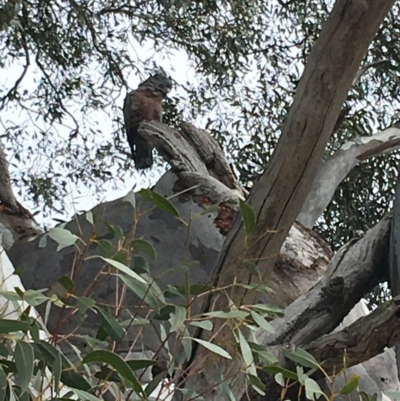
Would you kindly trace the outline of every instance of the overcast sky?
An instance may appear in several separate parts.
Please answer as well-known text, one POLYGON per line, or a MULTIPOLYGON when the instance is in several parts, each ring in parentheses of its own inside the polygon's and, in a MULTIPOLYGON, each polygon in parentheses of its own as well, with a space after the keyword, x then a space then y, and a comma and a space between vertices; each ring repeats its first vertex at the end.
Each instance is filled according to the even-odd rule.
MULTIPOLYGON (((155 54, 152 48, 148 45, 135 51, 136 54, 140 53, 142 61, 154 55, 153 59, 167 71, 178 84, 184 84, 195 79, 194 69, 190 67, 190 63, 184 51, 173 51, 171 56, 167 61, 162 55, 155 54)), ((138 189, 155 184, 163 171, 162 167, 153 168, 144 174, 123 174, 123 179, 110 180, 104 184, 103 188, 106 189, 100 201, 109 201, 123 196, 133 188, 138 189)), ((52 218, 56 217, 68 220, 74 213, 93 208, 99 201, 88 190, 84 185, 72 186, 68 190, 70 199, 66 202, 69 206, 62 215, 53 212, 46 219, 41 212, 36 217, 39 224, 44 224, 49 227, 55 224, 52 218)), ((14 64, 5 68, 0 75, 0 88, 3 94, 10 89, 23 71, 23 65, 14 64)), ((14 124, 30 123, 27 113, 21 112, 17 116, 13 107, 2 112, 0 118, 1 130, 4 131, 4 127, 14 124)), ((90 116, 91 121, 96 120, 105 138, 110 139, 113 129, 110 116, 94 111, 90 116)), ((33 91, 40 76, 38 68, 32 63, 19 89, 33 91)), ((40 157, 40 150, 35 148, 37 140, 30 143, 24 143, 25 147, 32 146, 33 153, 37 150, 38 156, 33 164, 25 167, 40 174, 49 162, 45 157, 40 157)), ((140 82, 140 78, 133 69, 131 74, 126 77, 129 87, 135 89, 140 82)), ((14 159, 15 155, 8 150, 7 155, 9 160, 11 173, 15 168, 12 164, 22 165, 14 159)), ((62 137, 68 138, 70 131, 66 127, 58 126, 58 131, 62 137)), ((23 201, 24 205, 31 211, 40 211, 42 207, 23 201)), ((117 100, 117 105, 122 108, 125 92, 117 100)), ((175 87, 169 96, 173 96, 180 89, 175 87)), ((40 120, 33 123, 40 127, 45 125, 40 120)), ((114 168, 113 178, 120 176, 114 168)), ((125 131, 120 133, 125 141, 125 131)), ((80 117, 73 113, 79 122, 80 117)), ((127 151, 130 149, 127 144, 127 151)))

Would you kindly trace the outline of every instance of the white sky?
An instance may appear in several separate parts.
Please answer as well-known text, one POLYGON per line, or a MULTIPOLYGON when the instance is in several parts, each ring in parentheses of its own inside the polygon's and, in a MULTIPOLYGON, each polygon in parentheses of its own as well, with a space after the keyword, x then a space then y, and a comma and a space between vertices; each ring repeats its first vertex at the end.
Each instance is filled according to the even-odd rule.
MULTIPOLYGON (((154 185, 165 169, 161 167, 154 167, 143 175, 136 172, 130 177, 130 172, 122 175, 124 179, 118 179, 121 175, 116 171, 114 166, 113 177, 117 178, 103 184, 105 191, 100 200, 101 202, 113 200, 123 196, 134 187, 135 191, 145 187, 154 185)), ((171 55, 168 60, 163 59, 163 55, 156 55, 151 47, 148 45, 140 49, 140 55, 145 59, 154 56, 153 60, 163 67, 170 76, 179 84, 183 85, 195 79, 195 73, 185 52, 168 50, 171 55)), ((68 221, 74 213, 91 209, 100 202, 83 184, 75 186, 70 185, 69 191, 71 199, 66 202, 69 206, 63 215, 52 213, 50 217, 57 217, 68 221)), ((19 77, 23 70, 23 65, 13 64, 0 73, 0 88, 8 91, 19 77)), ((90 115, 90 120, 96 120, 103 133, 103 139, 110 139, 113 130, 111 119, 103 113, 94 111, 90 115)), ((23 114, 15 115, 15 110, 5 109, 0 116, 0 135, 2 135, 3 127, 11 122, 15 124, 23 123, 28 117, 23 114)), ((36 86, 35 81, 40 73, 35 65, 31 65, 19 89, 32 92, 36 86)), ((140 77, 133 72, 126 78, 129 86, 133 90, 140 82, 140 77)), ((52 218, 44 218, 41 212, 36 217, 39 224, 49 226, 56 225, 52 218)), ((37 169, 38 173, 43 170, 43 160, 38 158, 36 163, 28 167, 31 171, 37 169)), ((11 173, 14 169, 13 164, 21 165, 18 161, 14 159, 15 155, 8 151, 8 156, 11 173)), ((62 137, 68 138, 70 132, 66 127, 58 126, 59 132, 62 137)), ((32 203, 22 202, 30 211, 39 211, 42 209, 32 203)), ((122 109, 125 93, 117 99, 117 105, 122 109)), ((31 143, 25 143, 26 147, 30 146, 35 147, 37 143, 33 139, 31 143)), ((169 96, 174 96, 179 88, 174 88, 169 96)), ((125 142, 125 132, 121 131, 121 134, 125 142)), ((77 120, 84 115, 78 116, 74 113, 77 120)), ((35 121, 40 127, 40 121, 35 121)), ((8 143, 3 139, 6 145, 8 143)))

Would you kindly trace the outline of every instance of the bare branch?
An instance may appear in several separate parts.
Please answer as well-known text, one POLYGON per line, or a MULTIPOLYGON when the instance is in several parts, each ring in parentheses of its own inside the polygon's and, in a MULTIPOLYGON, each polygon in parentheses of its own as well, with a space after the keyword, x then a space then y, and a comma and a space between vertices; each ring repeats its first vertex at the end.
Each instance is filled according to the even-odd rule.
POLYGON ((20 76, 15 82, 13 86, 0 100, 0 111, 3 110, 8 100, 12 99, 15 95, 17 91, 19 86, 23 80, 27 72, 30 65, 30 61, 29 50, 24 37, 22 35, 22 42, 25 54, 25 65, 23 71, 20 76))
MULTIPOLYGON (((400 166, 399 164, 395 194, 395 198, 393 208, 393 217, 391 231, 389 255, 389 259, 390 277, 389 286, 391 290, 391 294, 395 297, 400 295, 400 166)), ((400 341, 399 344, 395 346, 396 362, 399 379, 400 377, 400 341)))
POLYGON ((400 342, 400 321, 399 317, 400 311, 400 297, 396 297, 381 305, 370 314, 359 319, 351 325, 343 330, 335 333, 324 336, 313 342, 306 347, 309 352, 318 360, 323 362, 323 366, 326 371, 331 372, 343 366, 343 356, 347 355, 349 362, 349 367, 353 366, 368 360, 384 351, 385 347, 392 347, 400 342))
POLYGON ((370 68, 375 67, 382 64, 389 63, 390 60, 386 59, 384 60, 379 60, 366 65, 364 67, 360 68, 355 77, 353 81, 353 85, 355 85, 357 82, 370 68))
POLYGON ((395 125, 372 136, 360 137, 354 139, 344 144, 330 159, 323 163, 319 170, 311 191, 308 196, 297 219, 301 223, 307 227, 311 228, 330 202, 336 189, 343 180, 356 165, 362 160, 393 151, 400 148, 400 123, 395 125))
POLYGON ((11 184, 7 159, 0 138, 0 202, 9 209, 13 212, 17 212, 19 210, 18 203, 14 195, 11 184))
POLYGON ((362 239, 354 239, 340 249, 335 255, 325 275, 310 291, 299 298, 285 309, 285 317, 274 320, 275 333, 269 335, 260 332, 259 336, 263 343, 268 345, 283 344, 289 342, 297 346, 306 344, 335 329, 357 302, 369 291, 381 281, 385 280, 388 276, 388 246, 391 221, 390 217, 386 216, 374 227, 368 231, 362 239))
MULTIPOLYGON (((277 147, 268 168, 255 185, 249 199, 257 218, 257 223, 251 235, 246 237, 243 223, 237 219, 220 254, 215 273, 219 277, 217 285, 223 289, 235 282, 248 283, 267 282, 272 271, 278 254, 290 228, 293 224, 313 184, 323 153, 349 89, 370 43, 384 18, 393 4, 393 0, 387 0, 376 3, 372 1, 358 2, 350 2, 346 0, 338 0, 335 5, 312 51, 300 82, 284 128, 277 147), (260 272, 260 277, 256 277, 242 267, 243 259, 249 259, 255 262, 260 272)), ((220 371, 226 378, 236 398, 240 398, 245 388, 245 380, 242 370, 242 361, 239 356, 233 357, 235 361, 218 358, 209 358, 209 351, 196 347, 192 356, 192 370, 186 386, 195 389, 203 389, 216 384, 217 375, 214 367, 220 371), (212 360, 213 364, 205 369, 204 360, 212 360)), ((210 297, 207 307, 219 310, 228 310, 230 301, 238 307, 243 304, 252 304, 257 298, 256 292, 234 287, 225 298, 219 294, 210 297)), ((217 321, 211 334, 213 341, 223 344, 234 353, 236 342, 230 329, 221 330, 221 322, 217 321)), ((205 398, 211 401, 221 399, 221 394, 217 388, 205 398)))
POLYGON ((198 129, 192 125, 187 123, 182 123, 179 131, 157 122, 149 122, 145 121, 139 127, 138 134, 147 140, 152 146, 156 147, 159 152, 162 156, 171 166, 173 170, 179 177, 179 173, 184 171, 198 174, 203 176, 203 180, 213 177, 230 189, 238 191, 238 195, 243 198, 243 191, 233 174, 218 143, 209 135, 207 131, 198 129))

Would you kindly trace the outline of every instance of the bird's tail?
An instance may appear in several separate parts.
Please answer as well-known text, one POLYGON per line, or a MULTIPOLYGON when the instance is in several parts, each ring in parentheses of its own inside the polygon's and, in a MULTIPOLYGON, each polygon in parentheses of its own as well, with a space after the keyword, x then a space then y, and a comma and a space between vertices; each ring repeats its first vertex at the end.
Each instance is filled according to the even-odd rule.
POLYGON ((140 170, 149 168, 153 166, 153 161, 152 148, 150 148, 145 140, 139 137, 135 137, 135 144, 132 148, 132 153, 135 164, 136 169, 140 170))

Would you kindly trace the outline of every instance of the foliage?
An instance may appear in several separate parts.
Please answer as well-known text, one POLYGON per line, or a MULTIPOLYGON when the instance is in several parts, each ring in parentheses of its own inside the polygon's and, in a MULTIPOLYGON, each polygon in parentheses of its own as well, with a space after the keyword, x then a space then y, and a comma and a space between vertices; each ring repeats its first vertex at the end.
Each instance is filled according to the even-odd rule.
MULTIPOLYGON (((156 252, 150 242, 143 238, 135 238, 135 222, 127 234, 116 227, 112 228, 113 237, 110 241, 96 238, 94 227, 95 219, 91 213, 86 213, 86 220, 92 227, 93 231, 87 235, 78 236, 65 229, 55 228, 41 238, 41 246, 47 246, 50 239, 58 244, 57 253, 64 248, 74 246, 79 263, 72 268, 70 277, 59 277, 59 289, 51 297, 42 290, 14 291, 0 291, 2 311, 0 318, 0 376, 3 380, 0 389, 1 400, 24 399, 35 397, 72 399, 74 393, 80 399, 98 400, 108 391, 117 399, 125 399, 134 393, 142 399, 159 396, 155 389, 170 374, 179 379, 180 370, 177 361, 182 361, 175 348, 170 348, 170 342, 183 342, 186 361, 190 358, 194 341, 216 354, 230 359, 231 355, 222 347, 211 341, 194 338, 193 334, 199 329, 209 331, 213 329, 215 319, 236 328, 238 346, 252 378, 253 386, 261 386, 256 369, 254 354, 258 363, 277 362, 275 358, 255 342, 249 344, 241 331, 246 327, 270 327, 268 321, 279 313, 277 309, 262 305, 256 305, 246 310, 216 311, 203 315, 190 313, 193 300, 189 295, 205 296, 213 287, 193 285, 188 281, 184 287, 168 286, 167 290, 161 290, 156 280, 150 276, 149 262, 157 259, 156 252), (105 305, 94 288, 79 288, 80 274, 85 274, 83 261, 89 259, 100 259, 102 267, 93 281, 95 286, 101 284, 101 277, 115 277, 115 293, 120 295, 113 305, 105 305), (131 328, 135 327, 139 335, 146 326, 158 321, 163 338, 162 347, 169 359, 163 360, 161 349, 150 356, 146 352, 132 353, 141 336, 132 336, 131 328), (124 307, 128 293, 135 293, 142 310, 147 307, 146 318, 139 317, 137 311, 124 307), (33 310, 34 305, 46 313, 45 321, 57 329, 50 335, 33 310), (147 269, 138 268, 134 258, 140 255, 147 260, 147 269), (97 316, 97 327, 92 327, 91 333, 87 333, 87 319, 93 319, 93 315, 97 316), (160 374, 155 374, 154 370, 162 361, 164 364, 160 374), (88 249, 95 247, 99 254, 87 255, 88 249), (73 316, 79 316, 72 328, 69 322, 73 316), (19 317, 15 320, 6 319, 9 314, 19 317), (153 379, 144 379, 150 375, 149 369, 153 371, 153 379)), ((176 211, 170 200, 156 193, 145 192, 146 196, 154 206, 167 213, 176 211)), ((132 204, 136 204, 134 198, 130 197, 132 204)))
MULTIPOLYGON (((161 64, 178 80, 174 67, 177 51, 187 55, 195 75, 176 85, 179 90, 167 101, 166 122, 172 125, 182 116, 206 126, 224 146, 244 184, 250 187, 254 178, 264 170, 276 144, 308 55, 333 4, 333 0, 315 0, 311 2, 254 0, 248 1, 205 0, 196 2, 160 0, 142 1, 127 4, 121 1, 70 0, 66 2, 50 0, 24 2, 17 20, 6 31, 0 32, 0 52, 1 66, 8 75, 15 66, 26 66, 15 85, 5 84, 1 93, 0 106, 10 118, 1 118, 13 163, 13 179, 26 199, 32 199, 41 210, 62 209, 68 192, 87 191, 100 197, 106 182, 117 186, 132 174, 133 166, 129 158, 121 123, 122 96, 132 75, 144 77, 155 63, 161 64)), ((397 118, 398 107, 399 55, 396 49, 400 34, 398 1, 383 24, 370 47, 364 63, 383 61, 367 72, 350 91, 347 102, 351 109, 341 128, 333 134, 326 153, 327 158, 345 141, 360 135, 369 135, 394 123, 397 118)), ((317 225, 318 230, 333 247, 338 247, 354 235, 354 231, 372 226, 389 207, 393 191, 396 156, 383 156, 357 167, 340 187, 332 202, 317 225)))
MULTIPOLYGON (((244 369, 237 374, 246 374, 247 386, 251 386, 260 394, 265 395, 265 386, 258 376, 260 371, 272 374, 281 386, 281 400, 287 399, 295 387, 299 397, 303 392, 309 401, 320 395, 330 401, 340 395, 351 394, 357 390, 360 379, 357 375, 347 378, 343 386, 335 385, 336 378, 343 374, 347 364, 345 357, 343 369, 330 378, 316 359, 304 349, 284 350, 284 356, 293 363, 293 370, 281 368, 275 356, 252 335, 258 327, 273 332, 270 320, 283 315, 280 309, 264 304, 247 305, 237 308, 232 302, 228 311, 218 310, 198 314, 193 313, 192 304, 194 299, 219 290, 209 285, 192 285, 187 279, 184 286, 169 286, 164 291, 158 286, 156 278, 152 277, 149 262, 157 260, 157 255, 151 243, 144 238, 136 238, 136 222, 142 210, 134 210, 133 224, 126 234, 117 227, 110 227, 109 241, 95 237, 96 218, 89 212, 85 217, 93 231, 78 236, 65 229, 54 229, 42 237, 40 246, 47 246, 49 238, 58 244, 57 253, 67 247, 75 247, 75 260, 80 261, 72 267, 70 276, 59 277, 58 290, 52 295, 43 290, 22 290, 13 286, 12 291, 0 290, 0 400, 58 399, 69 400, 75 399, 92 401, 110 399, 170 400, 173 391, 191 392, 188 388, 180 389, 171 384, 185 378, 181 368, 182 361, 189 361, 197 344, 221 357, 231 359, 238 356, 242 359, 244 369), (103 287, 117 295, 114 305, 106 305, 95 288, 83 288, 79 286, 80 274, 85 274, 83 261, 94 258, 101 262, 101 269, 93 280, 95 286, 102 284, 101 277, 115 277, 115 289, 110 288, 108 283, 103 287), (235 346, 230 348, 211 339, 198 338, 199 329, 211 333, 217 324, 233 331, 236 342, 235 346), (142 349, 140 333, 150 324, 159 328, 162 346, 155 353, 142 349), (146 309, 144 316, 133 308, 126 307, 130 293, 135 294, 141 309, 146 309), (322 390, 312 376, 319 369, 329 384, 327 391, 322 390), (148 260, 146 269, 136 266, 135 259, 139 255, 148 260), (40 308, 45 325, 34 308, 40 308), (87 331, 88 323, 91 327, 95 315, 96 326, 87 331), (50 335, 46 325, 57 328, 50 335), (77 316, 72 327, 69 321, 73 316, 77 316), (88 255, 88 249, 95 249, 94 254, 88 255), (137 335, 133 336, 132 328, 136 329, 137 335), (176 347, 176 343, 181 343, 183 347, 176 347), (140 352, 135 351, 139 343, 140 352)), ((170 200, 154 192, 150 197, 149 191, 144 193, 153 206, 181 221, 180 217, 170 200)), ((219 371, 221 392, 226 399, 234 399, 225 376, 219 371)), ((247 227, 253 220, 251 210, 243 201, 241 205, 247 227)), ((132 205, 136 205, 135 197, 129 196, 132 205)), ((195 399, 205 399, 200 395, 192 393, 195 399)), ((245 284, 232 282, 233 286, 245 284)), ((226 294, 227 286, 220 294, 226 294)), ((365 393, 363 399, 370 399, 365 393)))

